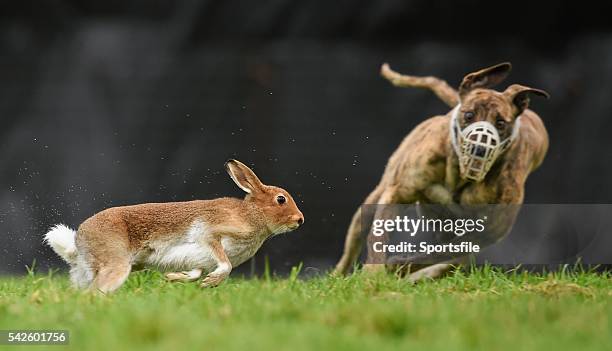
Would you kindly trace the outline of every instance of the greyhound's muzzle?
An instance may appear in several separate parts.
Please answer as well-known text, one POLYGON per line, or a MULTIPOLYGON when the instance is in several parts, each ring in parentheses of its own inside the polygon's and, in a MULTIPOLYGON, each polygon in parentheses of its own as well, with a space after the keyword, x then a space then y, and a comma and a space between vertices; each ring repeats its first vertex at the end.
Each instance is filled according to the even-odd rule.
POLYGON ((513 131, 511 136, 502 141, 497 130, 490 122, 484 121, 479 121, 466 126, 462 131, 457 120, 457 116, 460 106, 459 104, 453 113, 451 120, 451 141, 459 160, 460 173, 462 178, 469 179, 478 182, 482 181, 496 160, 510 145, 513 140, 517 137, 520 126, 520 117, 515 120, 513 131))
POLYGON ((460 171, 465 178, 477 181, 482 181, 499 155, 500 138, 496 128, 490 123, 485 121, 481 121, 471 124, 461 131, 459 147, 460 153, 459 157, 460 171))

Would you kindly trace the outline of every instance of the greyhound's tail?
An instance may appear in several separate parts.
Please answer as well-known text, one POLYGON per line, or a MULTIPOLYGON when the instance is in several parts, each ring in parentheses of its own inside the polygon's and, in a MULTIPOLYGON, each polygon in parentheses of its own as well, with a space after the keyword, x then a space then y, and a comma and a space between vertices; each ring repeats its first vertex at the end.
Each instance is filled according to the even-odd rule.
POLYGON ((50 229, 44 236, 44 242, 50 246, 58 255, 68 263, 72 265, 75 264, 77 255, 77 250, 75 242, 76 231, 62 224, 57 224, 50 229))
POLYGON ((430 76, 424 77, 414 76, 401 74, 391 69, 387 63, 384 63, 381 67, 381 75, 395 86, 404 88, 409 87, 426 89, 430 90, 447 105, 450 107, 455 107, 459 102, 459 97, 457 91, 446 83, 448 82, 438 78, 430 76))

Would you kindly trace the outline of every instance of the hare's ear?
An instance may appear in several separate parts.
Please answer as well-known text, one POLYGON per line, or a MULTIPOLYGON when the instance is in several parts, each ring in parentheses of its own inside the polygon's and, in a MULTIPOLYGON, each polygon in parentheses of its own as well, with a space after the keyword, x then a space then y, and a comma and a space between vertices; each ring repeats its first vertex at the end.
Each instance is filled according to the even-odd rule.
POLYGON ((469 92, 477 88, 490 88, 498 84, 506 78, 510 72, 512 67, 509 62, 505 62, 469 74, 464 77, 459 89, 459 93, 460 97, 464 97, 469 92))
POLYGON ((514 84, 505 89, 504 93, 513 104, 517 107, 519 114, 528 108, 530 100, 530 95, 540 96, 548 99, 550 97, 548 93, 542 90, 520 85, 518 84, 514 84))
POLYGON ((261 191, 264 186, 252 170, 248 167, 239 161, 232 159, 226 161, 225 166, 226 170, 232 179, 241 189, 250 194, 256 192, 261 191))

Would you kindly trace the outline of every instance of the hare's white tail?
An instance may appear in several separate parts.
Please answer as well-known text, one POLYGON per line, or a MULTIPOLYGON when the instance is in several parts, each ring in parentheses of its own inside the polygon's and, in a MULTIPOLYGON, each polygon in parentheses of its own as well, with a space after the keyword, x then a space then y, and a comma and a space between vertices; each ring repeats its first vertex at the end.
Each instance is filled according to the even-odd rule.
POLYGON ((77 253, 77 249, 75 243, 75 238, 76 232, 70 228, 62 224, 57 224, 50 229, 49 232, 45 234, 44 241, 60 256, 68 263, 72 265, 76 263, 77 253))

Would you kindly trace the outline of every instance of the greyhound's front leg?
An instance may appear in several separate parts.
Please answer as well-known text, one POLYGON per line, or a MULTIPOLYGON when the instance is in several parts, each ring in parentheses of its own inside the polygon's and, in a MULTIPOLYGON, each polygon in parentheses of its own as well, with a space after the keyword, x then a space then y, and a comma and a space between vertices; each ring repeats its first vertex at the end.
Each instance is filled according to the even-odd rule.
POLYGON ((429 186, 423 191, 423 195, 429 200, 429 203, 443 205, 454 214, 457 215, 461 213, 461 207, 453 201, 453 196, 454 196, 452 192, 441 184, 437 183, 429 186))
MULTIPOLYGON (((363 268, 368 272, 378 272, 386 270, 385 262, 387 261, 385 253, 379 252, 375 252, 373 248, 376 242, 380 242, 384 244, 388 243, 388 237, 386 234, 382 236, 377 237, 372 234, 372 228, 370 228, 368 232, 367 241, 368 245, 367 250, 367 261, 363 268)), ((381 196, 378 202, 378 206, 376 209, 375 219, 392 218, 395 209, 387 205, 390 205, 398 203, 398 198, 397 187, 393 186, 386 189, 381 196)))

